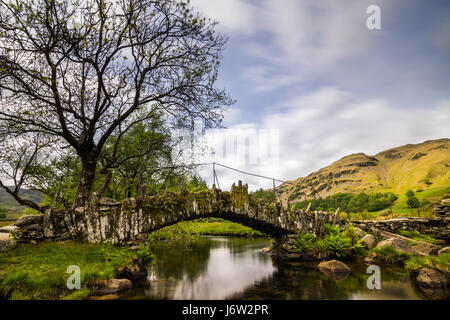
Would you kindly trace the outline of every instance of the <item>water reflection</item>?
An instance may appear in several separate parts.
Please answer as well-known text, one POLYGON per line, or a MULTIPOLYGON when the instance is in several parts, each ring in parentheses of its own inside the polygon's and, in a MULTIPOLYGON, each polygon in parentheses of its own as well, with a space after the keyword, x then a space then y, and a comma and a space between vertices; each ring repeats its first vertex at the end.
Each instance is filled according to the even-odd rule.
POLYGON ((149 271, 149 284, 144 287, 134 289, 121 296, 122 299, 425 299, 425 295, 417 289, 409 277, 401 274, 399 270, 382 268, 382 290, 368 290, 366 284, 368 275, 364 264, 348 264, 352 271, 348 276, 342 279, 336 279, 319 271, 315 264, 294 264, 286 265, 273 262, 271 256, 260 252, 261 248, 268 246, 268 241, 264 239, 255 239, 216 237, 204 237, 187 248, 176 243, 169 243, 162 245, 155 250, 157 261, 149 271))
POLYGON ((242 291, 247 287, 273 273, 275 269, 272 264, 270 257, 259 252, 262 246, 267 245, 266 240, 258 240, 250 241, 246 239, 232 238, 206 237, 195 242, 191 248, 182 250, 177 244, 169 244, 154 251, 158 258, 157 262, 150 271, 153 278, 159 280, 152 282, 150 286, 145 289, 145 295, 157 299, 222 299, 231 294, 242 291))

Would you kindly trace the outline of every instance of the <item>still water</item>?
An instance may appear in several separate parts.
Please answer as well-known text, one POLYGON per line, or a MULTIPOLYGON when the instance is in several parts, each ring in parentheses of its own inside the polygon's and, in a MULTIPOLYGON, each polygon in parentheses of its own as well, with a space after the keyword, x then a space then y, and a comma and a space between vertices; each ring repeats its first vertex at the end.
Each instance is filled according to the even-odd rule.
POLYGON ((120 299, 426 299, 425 295, 417 288, 409 277, 401 274, 401 270, 381 268, 381 290, 368 290, 366 284, 368 276, 365 264, 348 263, 353 272, 343 279, 336 279, 319 271, 315 264, 282 265, 274 261, 270 255, 261 252, 261 248, 270 246, 266 239, 253 239, 222 237, 204 237, 187 246, 177 243, 166 243, 155 249, 157 260, 149 270, 149 281, 147 285, 133 289, 122 295, 120 299))

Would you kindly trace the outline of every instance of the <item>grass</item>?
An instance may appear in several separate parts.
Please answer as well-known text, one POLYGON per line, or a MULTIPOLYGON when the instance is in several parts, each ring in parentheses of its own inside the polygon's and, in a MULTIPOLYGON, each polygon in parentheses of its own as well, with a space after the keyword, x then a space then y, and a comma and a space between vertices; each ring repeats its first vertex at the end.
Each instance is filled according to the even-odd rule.
MULTIPOLYGON (((351 213, 349 217, 353 220, 367 220, 388 219, 400 217, 418 217, 433 218, 434 216, 432 206, 421 210, 419 215, 416 208, 410 209, 406 203, 407 199, 406 194, 397 194, 398 198, 393 204, 391 213, 390 209, 385 209, 377 211, 360 213, 351 213)), ((443 198, 450 198, 450 187, 438 187, 434 188, 425 189, 419 192, 415 192, 415 196, 421 201, 426 199, 433 203, 438 203, 443 198)), ((349 219, 348 213, 342 211, 340 214, 341 218, 345 220, 349 219)))
POLYGON ((439 256, 429 256, 425 257, 419 256, 415 256, 406 262, 405 267, 406 271, 411 274, 418 274, 421 268, 428 268, 436 270, 448 274, 450 273, 450 253, 444 253, 439 256))
POLYGON ((212 218, 208 219, 199 219, 191 221, 186 221, 178 223, 174 225, 163 228, 152 233, 151 236, 154 240, 188 240, 203 235, 228 236, 255 237, 262 237, 266 236, 262 233, 245 226, 222 219, 216 218, 212 218))
POLYGON ((380 248, 374 248, 369 251, 369 255, 375 253, 374 260, 379 263, 383 264, 392 265, 399 265, 403 266, 408 260, 412 258, 411 254, 404 252, 400 252, 394 249, 391 245, 386 245, 380 248))
MULTIPOLYGON (((426 199, 433 203, 438 202, 441 198, 450 193, 449 187, 439 187, 437 188, 432 188, 426 189, 420 192, 415 192, 415 196, 421 201, 426 199)), ((412 213, 406 202, 407 198, 405 194, 398 194, 399 197, 394 203, 392 210, 395 216, 417 216, 417 209, 413 208, 412 213)), ((428 210, 427 212, 421 212, 420 215, 421 217, 425 217, 429 216, 432 210, 428 210)))
POLYGON ((37 245, 22 244, 15 248, 3 251, 0 255, 0 287, 4 290, 14 289, 11 299, 60 299, 64 298, 75 299, 82 299, 88 296, 90 286, 97 280, 114 278, 116 268, 127 263, 127 261, 133 257, 135 253, 127 249, 104 244, 98 244, 80 243, 72 241, 46 242, 37 245), (69 265, 76 265, 80 267, 81 275, 81 290, 76 291, 70 290, 66 287, 66 280, 71 275, 66 272, 69 265))
POLYGON ((403 230, 399 230, 397 233, 400 235, 410 238, 417 241, 424 241, 429 243, 434 244, 436 243, 436 239, 435 239, 430 236, 423 234, 418 231, 414 230, 413 231, 403 230))
POLYGON ((0 227, 9 226, 7 225, 12 225, 16 222, 14 221, 4 221, 0 220, 0 227))

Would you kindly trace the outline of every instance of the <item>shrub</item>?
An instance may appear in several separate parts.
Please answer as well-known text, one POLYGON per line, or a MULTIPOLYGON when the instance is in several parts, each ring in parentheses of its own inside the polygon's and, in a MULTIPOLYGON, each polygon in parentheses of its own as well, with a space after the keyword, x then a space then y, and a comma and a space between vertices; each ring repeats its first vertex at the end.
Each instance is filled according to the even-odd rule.
POLYGON ((142 243, 139 243, 137 253, 138 257, 144 262, 147 263, 152 261, 156 258, 151 249, 149 245, 146 245, 142 243))
POLYGON ((315 239, 315 236, 311 234, 307 233, 299 232, 296 239, 295 238, 294 242, 297 248, 296 252, 302 253, 306 251, 307 250, 312 248, 312 244, 315 239))
POLYGON ((327 224, 325 226, 325 235, 321 241, 319 241, 319 247, 323 250, 332 252, 336 256, 340 258, 351 257, 361 254, 364 247, 361 240, 354 230, 354 228, 350 226, 347 226, 346 230, 341 230, 339 226, 335 225, 327 224))
POLYGON ((386 245, 380 248, 375 248, 371 249, 370 253, 376 253, 375 258, 374 256, 375 261, 376 261, 382 264, 395 265, 404 265, 406 261, 410 259, 412 256, 411 254, 404 252, 397 251, 396 249, 389 245, 386 245))

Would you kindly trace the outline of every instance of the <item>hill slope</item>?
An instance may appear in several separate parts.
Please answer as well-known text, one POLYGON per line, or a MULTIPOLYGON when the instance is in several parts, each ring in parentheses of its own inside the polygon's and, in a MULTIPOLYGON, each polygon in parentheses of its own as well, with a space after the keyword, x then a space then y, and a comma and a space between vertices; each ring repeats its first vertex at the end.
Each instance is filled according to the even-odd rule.
MULTIPOLYGON (((0 189, 0 207, 9 213, 8 214, 7 219, 17 218, 22 212, 26 207, 21 205, 10 195, 3 189, 0 189)), ((37 191, 24 189, 19 192, 21 197, 34 201, 35 203, 39 203, 41 201, 42 197, 41 193, 37 191)))
POLYGON ((341 192, 348 193, 393 192, 397 194, 402 194, 408 189, 438 189, 450 187, 450 139, 429 140, 419 144, 410 144, 383 151, 373 156, 369 156, 363 153, 352 154, 341 159, 328 166, 308 175, 281 185, 276 189, 282 200, 288 199, 292 202, 313 198, 318 195, 324 197, 341 192))

